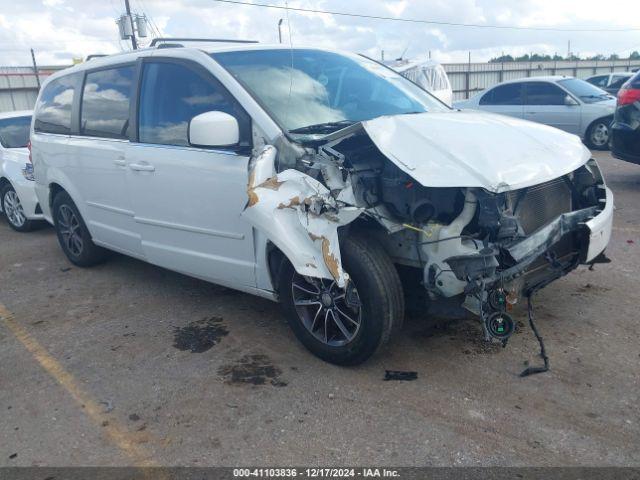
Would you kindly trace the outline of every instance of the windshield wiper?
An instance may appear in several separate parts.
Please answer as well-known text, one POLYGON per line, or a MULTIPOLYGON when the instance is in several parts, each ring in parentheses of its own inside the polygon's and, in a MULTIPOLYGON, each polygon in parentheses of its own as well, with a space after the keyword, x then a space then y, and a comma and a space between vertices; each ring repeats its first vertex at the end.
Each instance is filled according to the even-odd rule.
POLYGON ((299 134, 312 133, 320 133, 318 134, 327 133, 331 133, 340 129, 347 127, 356 123, 355 121, 347 120, 342 120, 340 121, 328 122, 311 125, 294 129, 289 131, 289 133, 299 134))

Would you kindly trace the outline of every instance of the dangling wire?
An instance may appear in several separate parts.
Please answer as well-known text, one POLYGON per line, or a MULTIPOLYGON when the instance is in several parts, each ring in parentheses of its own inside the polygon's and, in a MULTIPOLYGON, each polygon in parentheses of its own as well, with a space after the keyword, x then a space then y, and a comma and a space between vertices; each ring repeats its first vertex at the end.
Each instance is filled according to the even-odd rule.
POLYGON ((521 371, 520 377, 526 377, 530 375, 547 372, 550 368, 549 364, 549 360, 546 354, 545 346, 543 340, 536 327, 534 321, 532 298, 534 292, 529 292, 527 297, 528 301, 528 318, 530 326, 540 345, 540 355, 545 365, 541 367, 529 367, 522 372, 521 371))

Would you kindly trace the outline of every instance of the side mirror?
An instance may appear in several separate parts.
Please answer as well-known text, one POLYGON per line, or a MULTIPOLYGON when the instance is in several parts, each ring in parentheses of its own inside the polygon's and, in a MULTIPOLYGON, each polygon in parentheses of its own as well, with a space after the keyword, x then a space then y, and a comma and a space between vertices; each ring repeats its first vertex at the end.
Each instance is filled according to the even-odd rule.
POLYGON ((564 105, 567 106, 577 106, 578 104, 574 98, 569 95, 566 95, 564 101, 564 105))
POLYGON ((239 144, 239 125, 237 120, 232 116, 226 113, 219 111, 210 111, 198 115, 192 118, 188 127, 188 137, 190 145, 201 147, 227 147, 239 144))

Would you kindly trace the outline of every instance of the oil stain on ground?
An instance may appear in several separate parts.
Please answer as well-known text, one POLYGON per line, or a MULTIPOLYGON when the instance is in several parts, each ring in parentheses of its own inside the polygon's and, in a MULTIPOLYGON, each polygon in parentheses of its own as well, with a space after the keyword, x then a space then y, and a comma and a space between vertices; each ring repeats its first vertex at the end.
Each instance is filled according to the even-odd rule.
POLYGON ((173 346, 178 349, 184 351, 189 351, 193 353, 202 353, 208 350, 221 341, 221 339, 229 333, 223 322, 222 318, 213 316, 192 322, 184 327, 176 327, 174 330, 174 341, 173 346))
POLYGON ((288 384, 279 379, 280 374, 282 373, 280 369, 272 364, 271 360, 265 355, 256 354, 242 356, 235 364, 226 365, 219 368, 218 373, 225 379, 225 383, 232 385, 240 385, 244 384, 255 385, 264 385, 268 382, 272 385, 278 387, 283 387, 288 384))

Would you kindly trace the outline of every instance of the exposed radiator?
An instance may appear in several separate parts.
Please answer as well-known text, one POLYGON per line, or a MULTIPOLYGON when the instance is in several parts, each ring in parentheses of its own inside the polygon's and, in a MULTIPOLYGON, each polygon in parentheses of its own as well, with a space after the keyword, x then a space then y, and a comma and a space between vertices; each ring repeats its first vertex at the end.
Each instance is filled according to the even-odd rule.
POLYGON ((532 233, 541 227, 553 220, 561 214, 572 211, 572 204, 571 191, 567 184, 560 178, 541 184, 508 193, 512 205, 517 207, 522 227, 527 235, 532 233))

